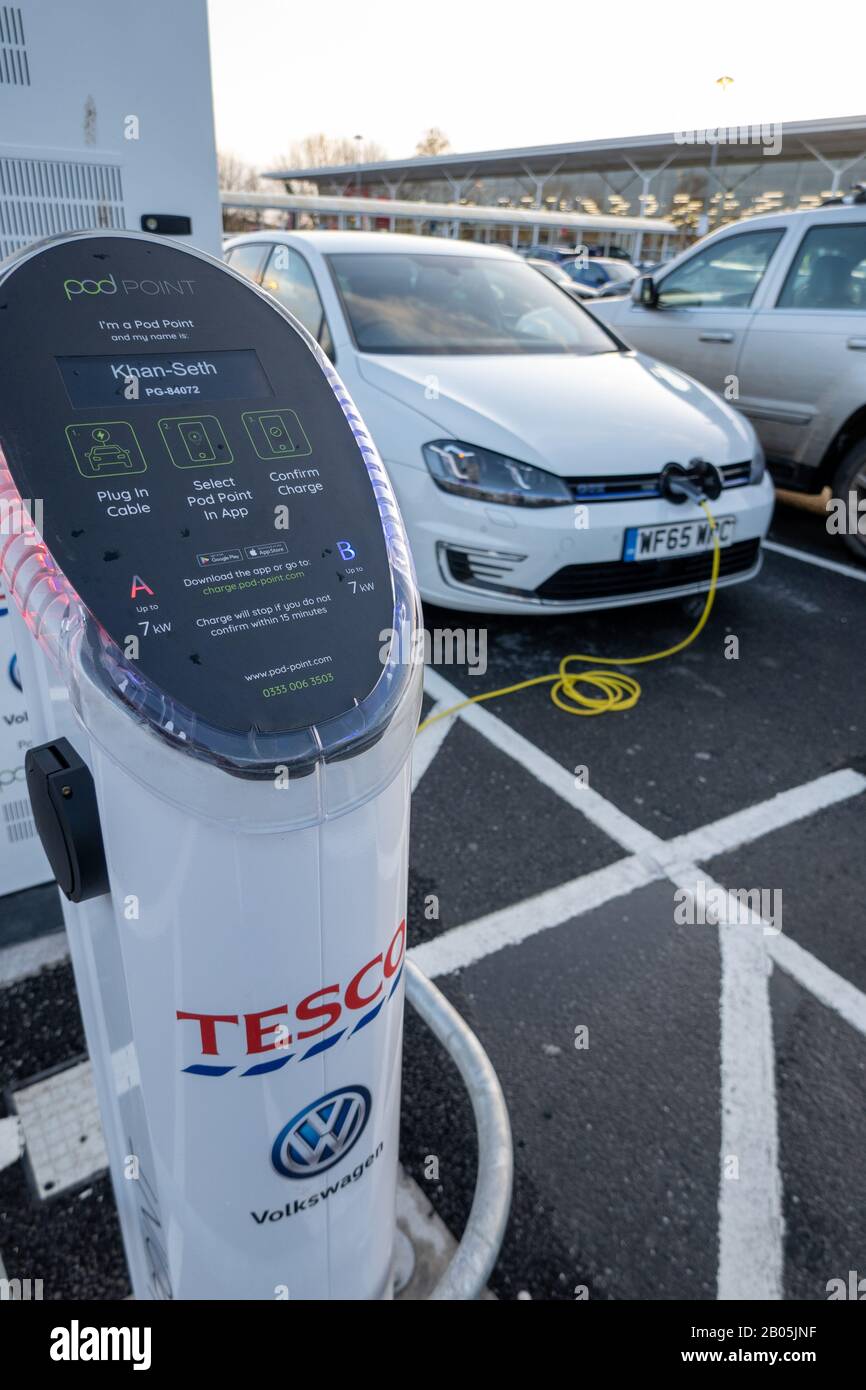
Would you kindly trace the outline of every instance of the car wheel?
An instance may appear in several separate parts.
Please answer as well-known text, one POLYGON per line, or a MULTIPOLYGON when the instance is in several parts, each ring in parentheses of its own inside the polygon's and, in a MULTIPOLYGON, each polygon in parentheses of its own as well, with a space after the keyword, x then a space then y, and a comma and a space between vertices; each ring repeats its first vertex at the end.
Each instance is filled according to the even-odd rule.
POLYGON ((844 457, 834 478, 833 497, 842 501, 849 524, 844 536, 847 546, 860 561, 866 563, 866 439, 855 445, 844 457), (855 494, 855 507, 849 508, 849 496, 855 494), (856 522, 853 531, 849 522, 855 518, 856 522))

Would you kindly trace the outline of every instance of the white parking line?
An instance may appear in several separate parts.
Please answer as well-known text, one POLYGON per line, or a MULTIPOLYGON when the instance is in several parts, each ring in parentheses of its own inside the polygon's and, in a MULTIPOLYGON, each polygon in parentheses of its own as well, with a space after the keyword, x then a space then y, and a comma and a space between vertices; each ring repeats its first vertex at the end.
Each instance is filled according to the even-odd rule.
MULTIPOLYGON (((627 856, 601 869, 577 877, 540 894, 451 929, 411 949, 409 955, 430 978, 441 977, 542 932, 562 925, 652 882, 667 878, 676 886, 692 891, 699 880, 704 886, 705 898, 717 884, 701 867, 668 860, 666 869, 648 862, 644 856, 627 856)), ((766 949, 780 967, 866 1038, 866 995, 793 940, 781 933, 767 936, 766 949)))
POLYGON ((761 548, 831 571, 862 582, 866 582, 866 570, 858 570, 853 567, 831 560, 776 542, 764 540, 761 548))
MULTIPOLYGON (((720 1160, 718 1299, 780 1299, 782 1295, 782 1232, 781 1180, 778 1167, 775 1074, 763 922, 757 916, 744 925, 718 927, 721 959, 720 1004, 720 1078, 722 1109, 722 1136, 720 1160)), ((719 886, 695 865, 668 863, 667 872, 643 856, 632 856, 453 930, 413 949, 409 956, 431 977, 448 974, 546 930, 574 920, 612 900, 664 877, 693 893, 699 879, 708 893, 719 886)), ((838 992, 827 987, 824 994, 838 998, 838 992)), ((727 920, 738 920, 732 909, 727 920)))
MULTIPOLYGON (((426 771, 434 759, 457 716, 453 715, 438 720, 415 742, 412 755, 412 790, 414 791, 426 771)), ((438 701, 429 711, 428 718, 439 714, 446 706, 438 701)))
POLYGON ((749 807, 667 842, 665 847, 674 858, 703 861, 736 849, 743 845, 863 792, 866 788, 866 777, 851 769, 843 769, 779 793, 772 798, 749 807))
MULTIPOLYGON (((458 717, 582 814, 629 853, 651 852, 660 842, 655 835, 633 820, 589 786, 580 784, 573 774, 481 705, 472 705, 461 710, 458 717)), ((466 696, 437 673, 428 669, 425 676, 425 688, 446 706, 457 703, 466 696)))
MULTIPOLYGON (((719 925, 722 1140, 720 1158, 718 1299, 781 1299, 783 1260, 782 1184, 779 1169, 774 1055, 768 983, 768 943, 759 917, 744 926, 719 925)), ((456 929, 416 949, 418 961, 446 974, 449 960, 462 964, 554 925, 555 907, 582 902, 582 887, 591 878, 594 906, 616 895, 617 876, 628 863, 630 873, 669 877, 677 886, 692 889, 700 878, 708 891, 717 886, 692 862, 696 849, 708 857, 750 841, 863 791, 866 780, 851 770, 828 775, 666 843, 593 790, 580 784, 567 770, 480 705, 462 709, 458 716, 628 851, 632 857, 540 897, 456 929)), ((838 977, 799 947, 795 951, 774 949, 775 958, 797 969, 801 983, 813 980, 818 997, 852 1021, 860 1016, 866 997, 838 977)), ((434 671, 427 671, 427 690, 441 703, 458 703, 463 694, 434 671)))
MULTIPOLYGON (((741 922, 737 900, 729 896, 730 909, 718 927, 721 962, 720 1009, 721 1132, 717 1294, 719 1300, 780 1300, 783 1294, 783 1245, 782 1186, 778 1160, 778 1134, 772 1018, 768 988, 768 966, 763 919, 751 913, 747 922, 741 922)), ((708 895, 720 886, 692 864, 669 870, 677 885, 693 893, 699 879, 708 895)))
MULTIPOLYGON (((589 820, 630 854, 648 854, 665 870, 670 862, 709 858, 760 837, 866 790, 866 777, 851 769, 844 769, 784 791, 771 798, 666 842, 591 788, 578 782, 573 774, 481 705, 467 706, 454 718, 460 718, 589 820)), ((424 686, 437 698, 437 708, 457 703, 465 696, 436 672, 427 670, 424 686)), ((443 720, 421 736, 419 743, 448 721, 443 720)))
POLYGON ((836 973, 793 940, 781 933, 768 939, 767 948, 777 964, 803 987, 860 1033, 866 1037, 866 996, 855 986, 836 973))
POLYGON ((448 931, 412 949, 408 955, 430 978, 450 974, 508 946, 517 944, 543 931, 585 914, 615 898, 626 895, 664 875, 636 856, 632 856, 570 881, 509 907, 448 931))

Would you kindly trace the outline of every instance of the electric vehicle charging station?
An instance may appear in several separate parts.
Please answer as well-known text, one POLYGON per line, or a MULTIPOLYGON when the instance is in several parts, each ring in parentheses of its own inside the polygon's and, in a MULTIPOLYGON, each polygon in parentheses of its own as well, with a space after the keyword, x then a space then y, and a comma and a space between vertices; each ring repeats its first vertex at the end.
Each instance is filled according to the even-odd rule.
POLYGON ((35 739, 26 764, 35 819, 58 881, 133 1287, 137 1298, 358 1299, 389 1297, 397 1165, 411 747, 420 709, 422 668, 381 637, 421 622, 410 556, 394 495, 372 443, 329 361, 305 331, 265 294, 214 258, 141 233, 84 232, 33 245, 0 270, 4 330, 0 387, 2 562, 35 739), (39 531, 25 517, 39 503, 39 531))

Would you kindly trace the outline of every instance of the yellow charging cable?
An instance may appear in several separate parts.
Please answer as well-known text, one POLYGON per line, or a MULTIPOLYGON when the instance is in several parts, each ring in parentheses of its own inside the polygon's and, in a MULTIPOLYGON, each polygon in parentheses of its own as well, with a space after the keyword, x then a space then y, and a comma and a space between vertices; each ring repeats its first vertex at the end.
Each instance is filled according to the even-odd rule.
POLYGON ((627 710, 636 704, 641 694, 641 686, 637 680, 624 672, 595 669, 588 671, 573 671, 568 668, 573 662, 596 666, 630 666, 658 661, 681 652, 695 641, 707 623, 714 602, 720 566, 720 548, 716 522, 705 500, 700 501, 709 520, 713 538, 713 554, 710 584, 702 613, 693 630, 681 641, 661 651, 630 658, 608 657, 580 654, 569 654, 563 657, 556 672, 539 676, 490 692, 471 697, 430 716, 418 725, 419 733, 434 723, 470 705, 499 698, 540 684, 552 684, 551 698, 557 707, 569 714, 587 716, 627 710), (587 694, 580 686, 588 686, 600 694, 587 694))

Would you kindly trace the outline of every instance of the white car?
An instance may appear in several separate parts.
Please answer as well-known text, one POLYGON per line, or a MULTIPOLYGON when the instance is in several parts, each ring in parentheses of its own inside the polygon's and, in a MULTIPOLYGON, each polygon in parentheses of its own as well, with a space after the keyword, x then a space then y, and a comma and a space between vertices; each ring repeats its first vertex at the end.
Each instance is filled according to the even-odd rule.
POLYGON ((444 606, 489 613, 571 612, 697 593, 709 585, 711 540, 705 516, 697 502, 668 500, 668 472, 708 475, 722 491, 713 504, 722 543, 720 584, 735 583, 756 575, 773 508, 773 492, 753 426, 702 385, 625 345, 507 248, 377 232, 261 232, 235 237, 226 248, 227 263, 272 294, 302 322, 332 358, 379 448, 404 513, 423 599, 444 606))

